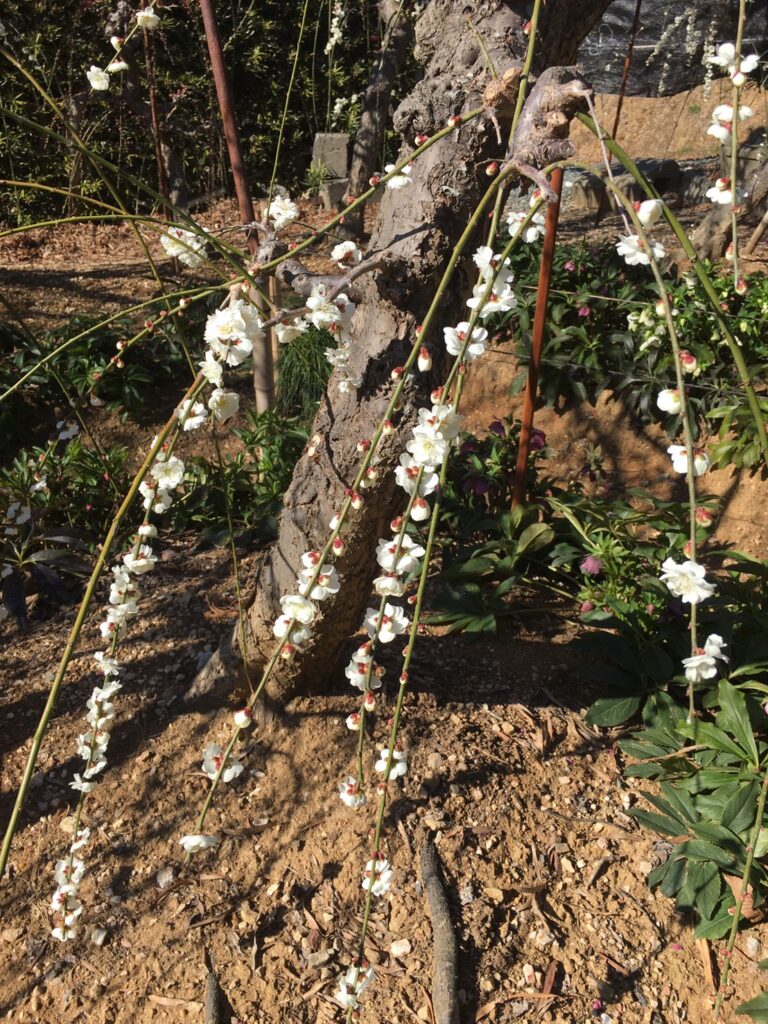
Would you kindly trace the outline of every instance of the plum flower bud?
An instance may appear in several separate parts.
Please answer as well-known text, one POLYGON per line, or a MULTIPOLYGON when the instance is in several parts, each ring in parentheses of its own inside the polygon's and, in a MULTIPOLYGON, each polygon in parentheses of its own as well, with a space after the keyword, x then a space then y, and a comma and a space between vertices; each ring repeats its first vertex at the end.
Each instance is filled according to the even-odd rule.
POLYGON ((693 354, 686 350, 681 350, 680 355, 680 361, 683 372, 690 374, 696 374, 698 367, 698 360, 693 354))
POLYGON ((390 524, 390 528, 392 529, 393 533, 397 533, 402 527, 404 521, 402 516, 398 516, 392 520, 390 524))
POLYGON ((346 549, 346 546, 344 542, 340 537, 336 537, 332 543, 332 548, 334 555, 339 556, 343 555, 346 549))
POLYGON ((290 661, 294 656, 296 652, 296 647, 289 642, 285 642, 280 651, 280 657, 286 661, 290 661))
POLYGON ((413 521, 418 522, 427 520, 430 516, 431 512, 431 508, 428 502, 424 498, 418 497, 414 501, 410 512, 410 516, 413 521))
POLYGON ((347 717, 345 721, 347 728, 352 731, 359 731, 361 727, 361 716, 359 712, 354 712, 347 717))
POLYGON ((711 509, 701 506, 695 508, 694 516, 695 520, 698 525, 705 527, 711 526, 714 520, 714 514, 711 509))
POLYGON ((448 118, 447 121, 448 126, 452 128, 457 128, 461 126, 462 120, 459 115, 453 115, 448 118))
POLYGON ((499 167, 499 163, 496 161, 492 161, 486 166, 485 170, 485 174, 490 177, 494 176, 498 173, 499 167))
POLYGON ((440 404, 442 400, 443 392, 443 387, 439 386, 432 391, 430 397, 432 404, 440 404))
POLYGON ((363 707, 367 713, 372 713, 375 709, 376 704, 376 700, 374 694, 370 691, 365 694, 363 701, 363 707))
POLYGON ((369 177, 369 184, 373 187, 378 186, 381 182, 381 176, 376 174, 369 177))
POLYGON ((364 503, 364 498, 360 493, 356 491, 352 491, 350 494, 350 503, 351 507, 355 510, 359 510, 363 507, 364 503))
POLYGON ((742 278, 739 278, 734 287, 735 292, 740 296, 742 296, 746 294, 748 290, 748 286, 746 280, 742 278))
POLYGON ((390 419, 385 419, 382 425, 382 433, 384 436, 388 436, 394 433, 395 429, 394 425, 390 419))
POLYGON ((364 453, 368 451, 371 447, 371 441, 368 439, 363 439, 358 442, 356 448, 359 453, 364 453))
POLYGON ((415 142, 416 146, 420 146, 427 142, 429 138, 427 134, 419 133, 415 138, 415 142))
POLYGON ((215 847, 219 841, 218 837, 210 834, 201 833, 199 834, 192 834, 184 836, 179 842, 187 853, 193 853, 215 847))
POLYGON ((392 369, 390 375, 390 379, 396 382, 399 381, 402 377, 404 373, 404 366, 399 366, 392 369))
POLYGON ((419 351, 417 362, 418 368, 421 372, 428 372, 432 367, 432 359, 429 350, 424 346, 422 346, 419 351))
POLYGON ((245 705, 245 707, 235 712, 233 716, 235 726, 239 729, 245 729, 250 727, 253 723, 253 709, 245 705))

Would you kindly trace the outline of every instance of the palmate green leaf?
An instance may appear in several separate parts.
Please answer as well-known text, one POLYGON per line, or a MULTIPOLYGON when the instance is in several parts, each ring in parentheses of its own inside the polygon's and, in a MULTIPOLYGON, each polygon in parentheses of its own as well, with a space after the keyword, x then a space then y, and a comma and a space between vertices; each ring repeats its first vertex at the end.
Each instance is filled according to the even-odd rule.
POLYGON ((742 748, 747 751, 752 765, 757 769, 759 762, 757 749, 745 699, 742 693, 725 679, 718 684, 718 695, 720 706, 716 719, 718 726, 733 734, 742 748))
POLYGON ((610 727, 624 723, 634 716, 640 707, 641 699, 640 695, 624 695, 624 696, 601 698, 592 704, 587 713, 586 720, 588 724, 606 727, 610 727))
POLYGON ((736 1007, 736 1013, 742 1015, 747 1015, 760 1024, 768 1024, 768 992, 763 992, 749 1001, 742 1003, 736 1007))

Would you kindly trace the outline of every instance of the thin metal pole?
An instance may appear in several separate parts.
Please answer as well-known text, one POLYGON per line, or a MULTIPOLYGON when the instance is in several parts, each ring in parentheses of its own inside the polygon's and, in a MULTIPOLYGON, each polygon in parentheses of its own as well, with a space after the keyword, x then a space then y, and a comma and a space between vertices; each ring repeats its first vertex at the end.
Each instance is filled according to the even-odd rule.
POLYGON ((538 282, 531 350, 522 417, 522 422, 513 490, 512 507, 520 505, 524 499, 526 490, 528 459, 533 426, 534 410, 537 394, 546 317, 558 224, 563 175, 563 169, 558 167, 553 170, 550 182, 557 199, 548 205, 545 226, 545 231, 538 282))
MULTIPOLYGON (((245 225, 251 224, 256 218, 247 178, 234 112, 234 105, 225 66, 221 41, 216 18, 213 0, 200 0, 200 4, 217 97, 240 214, 245 225)), ((254 385, 257 413, 274 406, 274 366, 271 341, 267 335, 258 353, 254 349, 253 368, 254 385)), ((255 255, 258 249, 258 241, 254 234, 247 230, 246 237, 250 252, 255 255)))

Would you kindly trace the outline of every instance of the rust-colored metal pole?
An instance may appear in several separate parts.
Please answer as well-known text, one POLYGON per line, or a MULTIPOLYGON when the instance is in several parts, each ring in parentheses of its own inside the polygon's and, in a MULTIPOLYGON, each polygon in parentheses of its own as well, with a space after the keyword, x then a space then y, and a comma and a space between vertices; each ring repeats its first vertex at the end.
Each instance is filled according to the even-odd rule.
POLYGON ((563 168, 553 169, 550 184, 557 197, 547 208, 545 230, 537 292, 528 375, 523 408, 520 438, 513 490, 512 507, 516 507, 524 500, 526 488, 528 459, 533 426, 534 410, 537 395, 544 333, 558 223, 563 176, 563 168))
MULTIPOLYGON (((200 5, 226 143, 241 218, 247 226, 256 219, 247 179, 234 112, 234 106, 224 61, 222 44, 217 24, 213 0, 200 0, 200 5)), ((253 359, 253 374, 257 413, 274 406, 274 365, 270 338, 266 337, 258 353, 254 348, 253 359)), ((247 245, 253 255, 259 247, 257 237, 250 231, 246 231, 247 245)))

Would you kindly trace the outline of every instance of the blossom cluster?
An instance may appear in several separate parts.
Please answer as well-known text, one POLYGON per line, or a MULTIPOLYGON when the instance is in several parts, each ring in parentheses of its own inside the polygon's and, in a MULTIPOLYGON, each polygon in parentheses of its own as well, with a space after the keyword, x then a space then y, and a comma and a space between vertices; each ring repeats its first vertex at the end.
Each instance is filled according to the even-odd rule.
MULTIPOLYGON (((616 244, 617 253, 623 257, 627 265, 649 265, 652 257, 657 260, 661 259, 666 255, 666 251, 660 242, 650 241, 650 253, 645 239, 638 234, 630 233, 625 236, 621 236, 616 244)), ((660 218, 663 211, 663 204, 661 200, 655 199, 634 203, 636 215, 641 225, 645 228, 651 228, 660 218)))
MULTIPOLYGON (((531 216, 528 224, 522 233, 522 240, 527 244, 535 243, 543 236, 545 225, 545 216, 538 208, 531 216)), ((516 236, 527 216, 523 210, 513 210, 507 214, 506 223, 511 236, 516 236)), ((542 194, 540 189, 535 189, 532 194, 529 201, 530 208, 541 204, 542 194)))
MULTIPOLYGON (((85 76, 94 91, 108 91, 110 87, 110 75, 125 71, 129 66, 122 56, 122 52, 129 39, 116 36, 112 36, 110 41, 116 52, 115 57, 110 61, 105 70, 96 65, 91 65, 85 76)), ((160 18, 154 11, 154 5, 149 5, 135 12, 135 24, 131 31, 130 36, 138 29, 155 30, 160 23, 160 18)))

